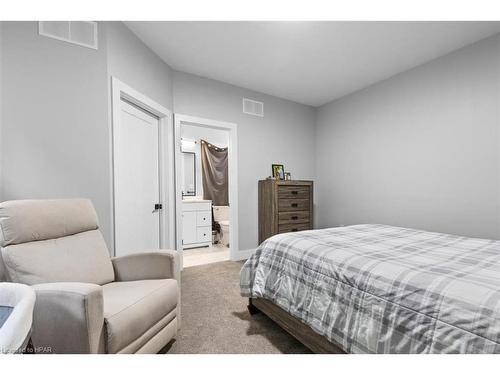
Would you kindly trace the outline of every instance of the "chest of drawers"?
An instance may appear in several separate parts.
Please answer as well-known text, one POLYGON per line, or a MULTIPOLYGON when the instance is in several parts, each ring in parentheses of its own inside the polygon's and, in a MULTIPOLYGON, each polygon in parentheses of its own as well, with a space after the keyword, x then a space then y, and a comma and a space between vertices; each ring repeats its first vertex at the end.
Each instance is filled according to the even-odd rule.
POLYGON ((290 232, 313 229, 313 181, 303 181, 261 180, 259 183, 258 197, 259 205, 259 244, 268 238, 276 234, 290 232))

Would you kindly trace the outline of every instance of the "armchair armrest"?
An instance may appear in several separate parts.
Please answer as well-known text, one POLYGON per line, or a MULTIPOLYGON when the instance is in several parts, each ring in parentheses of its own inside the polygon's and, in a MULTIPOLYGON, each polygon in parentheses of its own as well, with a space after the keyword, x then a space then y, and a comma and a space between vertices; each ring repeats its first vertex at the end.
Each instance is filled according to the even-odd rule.
POLYGON ((33 285, 36 295, 36 300, 33 319, 33 332, 32 336, 34 345, 40 352, 65 353, 94 353, 103 352, 103 330, 104 320, 102 287, 98 285, 85 283, 63 282, 59 283, 49 283, 33 285))
POLYGON ((174 250, 157 250, 153 251, 147 251, 135 254, 112 258, 116 281, 128 281, 152 279, 166 279, 170 278, 175 279, 180 283, 180 269, 178 252, 174 250))

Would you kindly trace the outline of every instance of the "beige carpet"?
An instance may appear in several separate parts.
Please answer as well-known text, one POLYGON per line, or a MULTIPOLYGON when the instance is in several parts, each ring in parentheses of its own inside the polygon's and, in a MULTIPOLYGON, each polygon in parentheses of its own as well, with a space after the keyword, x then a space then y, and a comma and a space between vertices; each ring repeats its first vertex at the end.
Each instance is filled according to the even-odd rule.
POLYGON ((181 329, 175 341, 163 351, 170 353, 229 353, 233 354, 256 353, 310 353, 309 350, 261 313, 251 316, 246 309, 247 299, 239 296, 239 273, 242 263, 226 261, 217 263, 187 268, 182 271, 182 322, 181 329))

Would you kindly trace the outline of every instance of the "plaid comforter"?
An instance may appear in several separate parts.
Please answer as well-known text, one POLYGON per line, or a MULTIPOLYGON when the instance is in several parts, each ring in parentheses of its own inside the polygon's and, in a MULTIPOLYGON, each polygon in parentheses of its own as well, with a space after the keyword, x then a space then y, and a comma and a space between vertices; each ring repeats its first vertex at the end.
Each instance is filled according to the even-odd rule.
POLYGON ((267 298, 320 333, 350 353, 500 353, 500 241, 464 237, 382 225, 357 225, 345 227, 281 234, 266 240, 241 269, 241 296, 267 298))

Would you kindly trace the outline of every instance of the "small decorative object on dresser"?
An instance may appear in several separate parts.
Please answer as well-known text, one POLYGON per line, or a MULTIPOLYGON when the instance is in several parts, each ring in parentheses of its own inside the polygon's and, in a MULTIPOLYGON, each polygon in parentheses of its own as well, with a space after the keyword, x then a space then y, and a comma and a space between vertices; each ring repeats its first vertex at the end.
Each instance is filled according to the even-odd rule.
POLYGON ((269 237, 279 233, 293 232, 313 229, 313 181, 308 181, 290 180, 286 181, 282 180, 261 180, 258 185, 259 203, 259 244, 269 237))
POLYGON ((288 181, 289 180, 291 180, 291 173, 289 172, 285 172, 285 177, 284 179, 288 181))

